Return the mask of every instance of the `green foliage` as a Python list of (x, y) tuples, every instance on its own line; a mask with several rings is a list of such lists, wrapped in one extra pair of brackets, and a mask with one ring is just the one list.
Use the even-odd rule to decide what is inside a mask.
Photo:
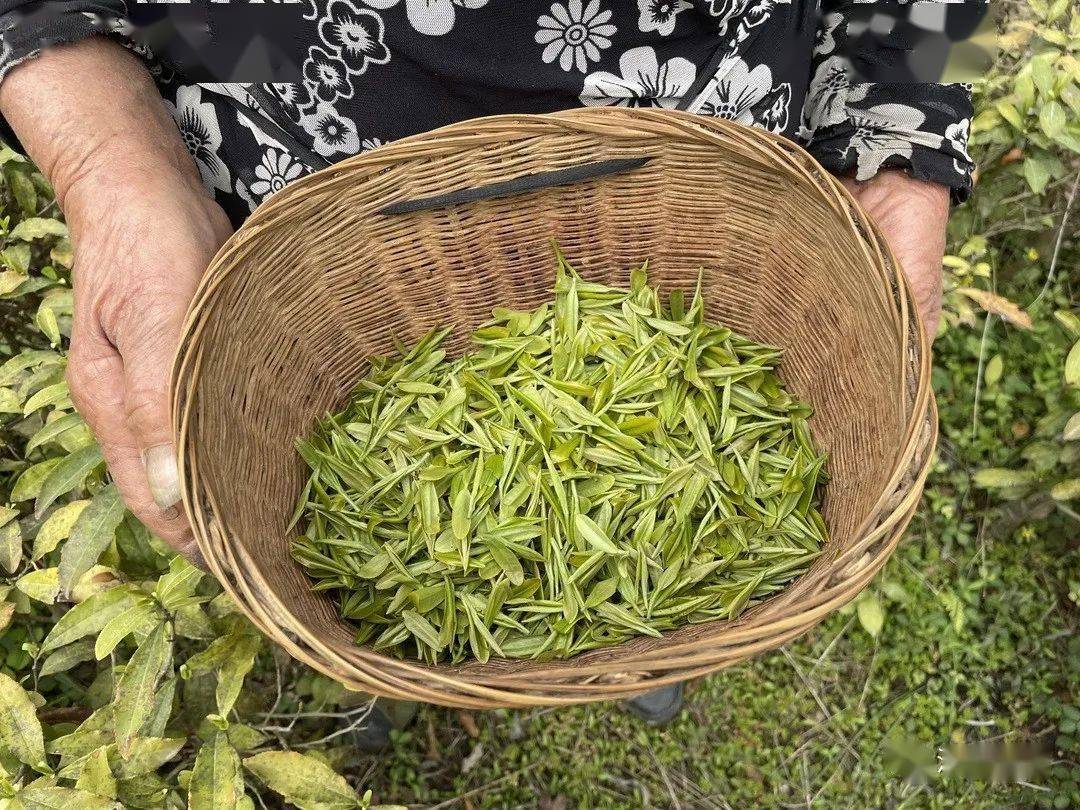
[[(1003, 49), (1000, 67), (976, 88), (977, 112), (972, 128), (972, 147), (979, 164), (979, 182), (973, 202), (955, 215), (951, 228), (957, 250), (947, 258), (947, 321), (954, 326), (976, 325), (976, 307), (986, 311), (977, 359), (972, 434), (976, 438), (982, 421), (1031, 391), (1017, 373), (1027, 364), (1006, 365), (1004, 357), (1023, 358), (1025, 338), (1011, 333), (995, 337), (999, 322), (1007, 329), (1034, 330), (1041, 357), (1056, 366), (1056, 379), (1038, 379), (1042, 401), (1037, 420), (1021, 420), (1009, 431), (1024, 442), (1018, 457), (1006, 466), (989, 466), (973, 473), (972, 484), (1001, 498), (1074, 514), (1080, 494), (1080, 374), (1080, 316), (1067, 292), (1076, 270), (1076, 205), (1080, 168), (1080, 9), (1070, 4), (1030, 2), (1008, 14), (1000, 41)], [(1000, 292), (1002, 282), (1027, 295), (1023, 306)]]
[(70, 244), (46, 183), (30, 164), (7, 148), (0, 151), (3, 179), (0, 212), (0, 501), (0, 573), (0, 808), (251, 808), (288, 802), (300, 807), (370, 807), (370, 795), (356, 792), (358, 758), (331, 747), (342, 729), (361, 725), (368, 699), (348, 692), (274, 652), (208, 576), (173, 554), (126, 511), (86, 423), (74, 410), (64, 378), (71, 323)]
[[(363, 723), (368, 700), (295, 663), (265, 643), (212, 579), (177, 559), (128, 514), (119, 514), (87, 426), (71, 406), (63, 380), (71, 314), (71, 250), (46, 183), (22, 157), (0, 148), (0, 766), (0, 806), (86, 808), (135, 807), (363, 807), (371, 802), (355, 788), (366, 781), (379, 796), (423, 806), (458, 799), (456, 806), (636, 807), (681, 806), (974, 807), (1080, 807), (1080, 712), (1074, 700), (1080, 678), (1078, 524), (1076, 495), (1080, 432), (1077, 202), (1080, 101), (1080, 14), (1069, 0), (1008, 0), (1000, 67), (978, 86), (972, 151), (980, 170), (974, 198), (951, 218), (945, 319), (933, 369), (943, 437), (922, 507), (888, 567), (858, 601), (783, 649), (695, 684), (685, 713), (665, 730), (645, 729), (608, 705), (472, 715), (427, 708), (385, 756), (361, 757), (347, 733)], [(1054, 764), (1020, 784), (1012, 773), (995, 784), (938, 771), (937, 750), (955, 752), (980, 741), (1044, 745)]]

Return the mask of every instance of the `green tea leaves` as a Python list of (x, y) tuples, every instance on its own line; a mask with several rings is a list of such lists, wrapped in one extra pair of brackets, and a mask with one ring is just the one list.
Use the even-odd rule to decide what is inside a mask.
[(438, 652), (445, 646), (441, 642), (438, 633), (432, 624), (416, 611), (406, 610), (400, 615), (406, 628), (420, 641)]
[(80, 486), (88, 473), (103, 462), (103, 455), (98, 445), (90, 444), (72, 453), (62, 460), (49, 474), (43, 483), (35, 504), (35, 512), (38, 517), (44, 514), (45, 510), (60, 496)]
[[(430, 662), (509, 657), (560, 658), (643, 634), (654, 636), (683, 624), (729, 618), (783, 587), (808, 567), (825, 540), (825, 527), (814, 506), (824, 461), (814, 448), (807, 422), (811, 410), (788, 395), (774, 372), (781, 353), (706, 322), (699, 290), (688, 308), (679, 294), (668, 312), (642, 269), (634, 271), (630, 291), (585, 281), (560, 256), (554, 302), (529, 313), (500, 309), (472, 334), (473, 350), (455, 361), (439, 347), (449, 331), (434, 331), (397, 359), (375, 358), (342, 412), (323, 419), (314, 435), (296, 444), (312, 472), (295, 512), (294, 556), (357, 628), (357, 643)], [(197, 655), (185, 671), (204, 665)]]
[(469, 536), (471, 525), (471, 517), (473, 509), (473, 498), (470, 491), (462, 489), (454, 500), (451, 518), (451, 525), (454, 538), (460, 541), (464, 540)]
[(109, 621), (129, 609), (136, 597), (136, 589), (128, 586), (117, 586), (93, 595), (85, 601), (73, 607), (59, 619), (43, 642), (42, 653), (51, 652), (102, 630)]
[(218, 731), (212, 741), (203, 745), (197, 754), (188, 789), (188, 810), (228, 810), (235, 807), (244, 795), (244, 786), (239, 757), (225, 732)]
[(78, 579), (95, 564), (100, 556), (110, 544), (123, 517), (125, 508), (115, 484), (110, 484), (93, 498), (91, 502), (82, 510), (71, 529), (70, 538), (61, 551), (59, 570), (61, 588), (66, 594)]
[(613, 543), (604, 531), (590, 518), (583, 514), (577, 514), (574, 525), (579, 536), (595, 549), (614, 556), (621, 556), (626, 555), (628, 551), (621, 549)]
[(171, 658), (172, 643), (170, 626), (162, 623), (145, 639), (132, 656), (117, 683), (115, 695), (115, 731), (117, 747), (122, 757), (128, 758), (132, 751), (132, 742), (152, 713), (157, 685)]

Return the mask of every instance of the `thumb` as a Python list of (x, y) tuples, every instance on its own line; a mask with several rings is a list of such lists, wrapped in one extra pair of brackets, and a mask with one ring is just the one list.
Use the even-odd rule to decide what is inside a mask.
[(169, 382), (174, 355), (178, 344), (185, 305), (183, 301), (163, 301), (159, 299), (155, 307), (159, 312), (134, 328), (130, 337), (119, 345), (124, 365), (124, 403), (127, 426), (140, 452), (151, 494), (157, 505), (165, 511), (167, 517), (176, 517), (174, 510), (181, 497), (177, 457), (172, 435), (169, 393)]

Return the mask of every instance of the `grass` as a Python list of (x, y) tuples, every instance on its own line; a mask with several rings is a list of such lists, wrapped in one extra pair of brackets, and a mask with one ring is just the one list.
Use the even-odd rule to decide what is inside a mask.
[[(872, 638), (851, 609), (833, 616), (803, 638), (774, 653), (694, 683), (682, 715), (666, 729), (646, 728), (608, 704), (567, 709), (466, 714), (426, 706), (407, 730), (396, 733), (391, 751), (364, 761), (378, 800), (419, 806), (492, 807), (965, 807), (1075, 806), (1080, 797), (1077, 739), (1064, 719), (1080, 673), (1080, 640), (1075, 639), (1076, 603), (1067, 583), (1079, 580), (1074, 522), (1062, 513), (1045, 517), (991, 508), (983, 494), (969, 488), (972, 468), (1011, 462), (1023, 444), (1025, 414), (1042, 414), (1059, 378), (1066, 344), (1046, 331), (1002, 331), (988, 345), (1004, 357), (1009, 374), (980, 393), (980, 428), (971, 430), (975, 376), (982, 345), (981, 330), (952, 331), (939, 342), (935, 381), (943, 418), (943, 439), (924, 503), (899, 550), (871, 588), (885, 609), (884, 627)], [(1017, 774), (1002, 773), (1002, 785), (937, 770), (936, 752), (968, 750), (979, 740), (997, 743), (1026, 741), (1047, 751), (1055, 763), (1020, 785)], [(919, 743), (925, 766), (906, 778), (891, 753), (901, 739)]]

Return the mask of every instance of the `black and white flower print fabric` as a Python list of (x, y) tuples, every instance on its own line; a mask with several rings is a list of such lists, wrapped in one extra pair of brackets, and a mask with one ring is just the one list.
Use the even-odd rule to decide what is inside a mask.
[(653, 107), (675, 108), (693, 86), (696, 78), (697, 70), (693, 62), (679, 56), (661, 61), (653, 47), (643, 46), (625, 51), (619, 59), (618, 73), (599, 71), (592, 73), (585, 78), (584, 88), (580, 98), (582, 103), (589, 106)]
[(656, 32), (662, 36), (670, 36), (675, 30), (677, 15), (693, 7), (691, 3), (686, 0), (637, 0), (639, 13), (638, 20), (638, 29), (643, 32)]
[[(579, 105), (679, 109), (759, 127), (803, 143), (829, 171), (866, 178), (887, 167), (950, 186), (959, 199), (969, 188), (972, 165), (966, 149), (971, 111), (968, 88), (876, 75), (871, 83), (855, 76), (870, 16), (908, 8), (908, 0), (866, 4), (860, 0), (307, 0), (272, 7), (289, 24), (266, 35), (296, 70), (275, 84), (249, 84), (240, 76), (219, 76), (213, 84), (193, 80), (171, 56), (168, 42), (156, 44), (154, 54), (138, 37), (141, 15), (160, 21), (174, 5), (85, 0), (46, 4), (38, 0), (0, 0), (0, 77), (45, 46), (99, 34), (109, 35), (144, 57), (207, 186), (237, 224), (283, 186), (312, 171), (393, 140), (467, 118), (488, 114), (548, 112)], [(224, 3), (196, 0), (182, 6), (186, 14), (205, 13), (209, 29)], [(213, 54), (244, 63), (244, 49), (212, 41)], [(245, 11), (254, 17), (270, 7), (252, 3)], [(952, 7), (948, 0), (918, 0)]]
[(370, 63), (385, 64), (390, 58), (389, 51), (383, 40), (384, 27), (382, 19), (369, 9), (359, 9), (347, 0), (335, 0), (329, 4), (326, 15), (319, 22), (318, 31), (321, 39), (329, 47), (335, 49), (349, 72), (363, 75)]
[(610, 23), (612, 11), (601, 9), (600, 0), (590, 0), (586, 6), (582, 0), (569, 0), (565, 5), (558, 2), (552, 4), (549, 11), (538, 18), (537, 23), (539, 27), (534, 39), (537, 43), (545, 46), (541, 58), (546, 63), (557, 62), (563, 71), (575, 70), (584, 74), (589, 63), (600, 61), (603, 49), (611, 48), (611, 38), (617, 31), (616, 26)]
[(194, 159), (204, 183), (208, 189), (227, 193), (231, 191), (230, 171), (218, 153), (222, 143), (222, 135), (217, 116), (217, 111), (213, 103), (203, 100), (201, 87), (196, 86), (183, 86), (176, 92), (175, 103), (165, 102), (177, 123), (183, 142)]
[(789, 118), (788, 111), (791, 98), (791, 83), (774, 84), (770, 67), (764, 63), (751, 68), (741, 57), (733, 56), (721, 63), (713, 89), (698, 111), (705, 114), (730, 119), (749, 125), (753, 125), (779, 134), (786, 130)]
[[(799, 134), (815, 157), (830, 171), (866, 180), (884, 168), (903, 168), (916, 177), (950, 186), (956, 199), (964, 199), (970, 191), (973, 164), (966, 148), (972, 112), (970, 88), (964, 85), (903, 82), (860, 82), (853, 76), (853, 59), (859, 56), (855, 27), (843, 11), (866, 2), (829, 2), (817, 29), (813, 54), (813, 72), (803, 109), (802, 124)], [(930, 0), (946, 6), (949, 0)]]

